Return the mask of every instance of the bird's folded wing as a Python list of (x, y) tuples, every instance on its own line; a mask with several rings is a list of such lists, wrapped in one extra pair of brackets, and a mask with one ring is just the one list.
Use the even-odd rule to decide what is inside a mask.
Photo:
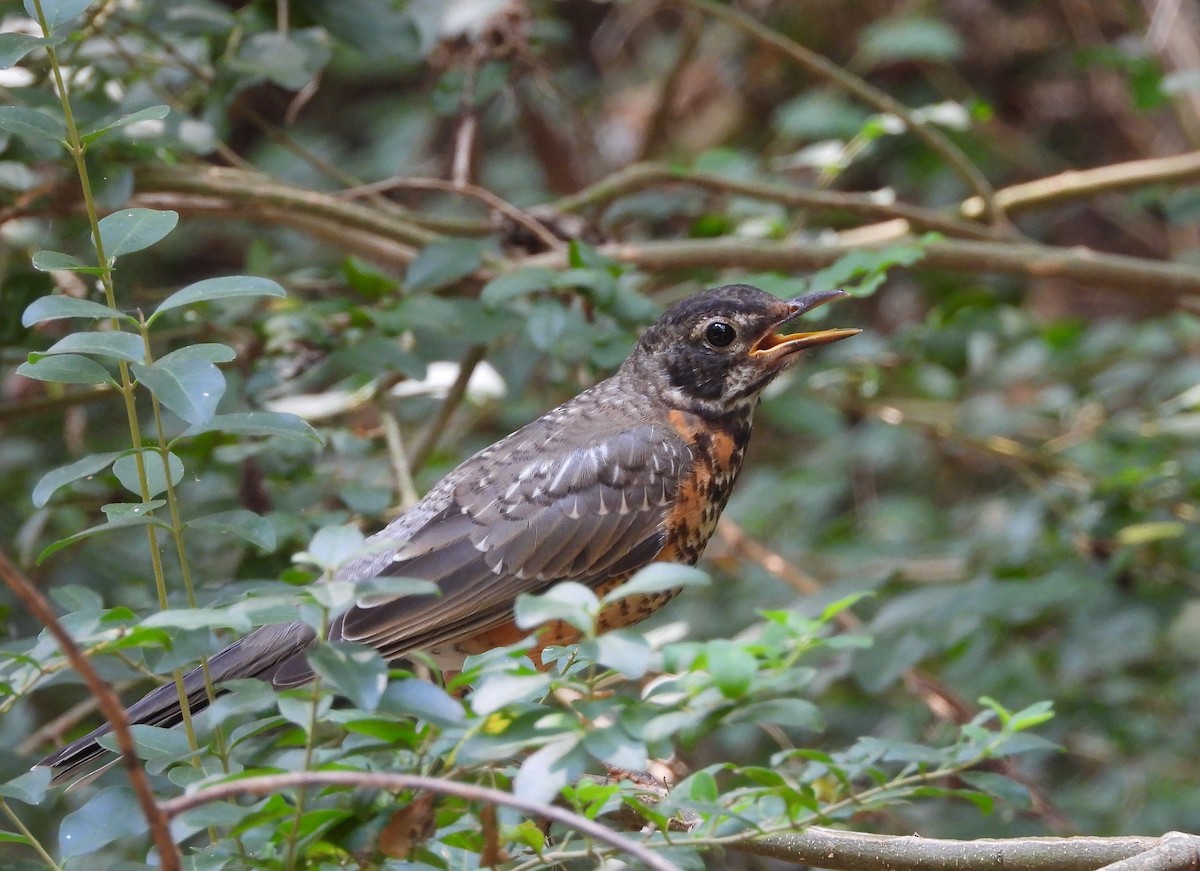
[(389, 657), (470, 636), (507, 618), (519, 593), (542, 591), (560, 580), (575, 580), (594, 587), (648, 564), (664, 545), (667, 518), (682, 473), (692, 457), (686, 443), (670, 427), (646, 424), (597, 439), (587, 448), (555, 450), (569, 439), (554, 438), (486, 467), (493, 470), (478, 478), (460, 477), (448, 505), (412, 535), (382, 574), (426, 579), (439, 584), (441, 595), (364, 601), (340, 618), (336, 627), (339, 637), (378, 647)]

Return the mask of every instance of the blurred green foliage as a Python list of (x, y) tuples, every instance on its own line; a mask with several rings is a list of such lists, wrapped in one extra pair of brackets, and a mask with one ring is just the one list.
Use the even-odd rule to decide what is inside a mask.
[[(706, 286), (745, 280), (775, 292), (848, 285), (857, 296), (824, 316), (867, 332), (815, 354), (765, 397), (747, 466), (706, 564), (713, 583), (692, 588), (638, 631), (589, 640), (551, 678), (510, 657), (485, 657), (457, 681), (477, 687), (468, 702), (407, 676), (380, 688), (381, 662), (357, 649), (321, 648), (322, 689), (274, 694), (241, 684), (199, 723), (203, 740), (222, 722), (225, 759), (207, 753), (195, 769), (183, 735), (144, 730), (138, 743), (163, 795), (223, 768), (340, 766), (449, 773), (546, 799), (558, 789), (587, 816), (623, 803), (659, 824), (672, 813), (710, 815), (713, 836), (753, 821), (836, 819), (856, 828), (952, 837), (1186, 831), (1200, 812), (1194, 755), (1200, 651), (1200, 324), (1194, 305), (1136, 286), (1100, 290), (1056, 277), (995, 277), (984, 257), (955, 271), (921, 269), (924, 235), (851, 254), (812, 276), (739, 268), (632, 266), (621, 245), (680, 238), (810, 243), (869, 219), (850, 210), (806, 211), (755, 198), (666, 182), (565, 213), (546, 208), (642, 158), (725, 178), (872, 192), (932, 210), (973, 194), (939, 156), (884, 117), (706, 16), (642, 3), (361, 3), (45, 2), (98, 207), (124, 332), (86, 327), (100, 312), (29, 308), (98, 301), (95, 258), (44, 43), (16, 11), (4, 11), (0, 58), (9, 69), (0, 116), (0, 451), (0, 544), (53, 599), (103, 675), (131, 692), (213, 650), (233, 631), (303, 612), (318, 623), (335, 605), (297, 587), (335, 560), (346, 523), (371, 530), (467, 456), (608, 373), (664, 304)], [(1172, 60), (1140, 47), (1147, 21), (1097, 3), (1094, 37), (1068, 27), (1044, 4), (932, 4), (921, 18), (893, 16), (892, 3), (767, 4), (764, 21), (929, 117), (997, 185), (1182, 150), (1198, 125), (1184, 87), (1163, 87)], [(87, 695), (39, 626), (4, 593), (0, 667), (0, 793), (36, 839), (110, 868), (146, 858), (140, 818), (119, 773), (62, 798), (23, 772), (45, 749), (95, 721), (85, 710), (50, 732), (36, 731)], [(356, 793), (332, 792), (298, 809), (281, 795), (242, 809), (213, 804), (183, 819), (208, 868), (243, 850), (278, 868), (305, 851), (311, 867), (340, 867), (348, 851), (370, 853), (394, 808)], [(1020, 233), (1042, 242), (1196, 265), (1200, 244), (1196, 186), (1164, 184), (1037, 208), (1016, 217)], [(164, 561), (171, 611), (159, 613), (142, 512), (164, 518), (167, 475), (142, 488), (131, 446), (116, 360), (140, 360), (143, 316), (155, 312), (135, 411), (151, 433), (150, 392), (161, 402), (198, 609), (189, 610), (179, 559)], [(257, 180), (327, 194), (382, 179), (465, 178), (513, 206), (411, 183), (303, 208), (251, 186), (242, 200), (203, 186), (206, 163), (252, 169)], [(657, 812), (581, 777), (603, 761), (625, 769), (674, 752), (686, 777)], [(445, 799), (412, 867), (475, 867), (483, 847), (468, 804)], [(321, 218), (340, 201), (403, 225), (406, 238)], [(958, 775), (852, 802), (890, 778), (945, 770)], [(506, 842), (541, 851), (541, 834), (503, 815)], [(547, 695), (549, 688), (583, 694), (591, 729)], [(162, 166), (193, 170), (194, 191), (151, 181)], [(18, 833), (0, 852), (6, 868), (35, 858)], [(566, 239), (555, 253), (511, 213)], [(554, 604), (587, 624), (589, 602)], [(963, 765), (1021, 750), (1020, 761)], [(163, 307), (185, 285), (201, 291)]]

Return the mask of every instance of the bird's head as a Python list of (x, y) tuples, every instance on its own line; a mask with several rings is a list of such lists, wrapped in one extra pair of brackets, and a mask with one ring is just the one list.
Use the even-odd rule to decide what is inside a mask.
[(830, 343), (861, 333), (859, 329), (828, 329), (809, 332), (785, 332), (785, 323), (828, 301), (845, 295), (843, 291), (823, 291), (785, 300), (748, 285), (729, 285), (694, 295), (671, 306), (642, 336), (632, 360), (638, 368), (663, 384), (665, 398), (676, 407), (707, 416), (722, 416), (752, 407), (762, 389), (799, 357), (800, 350)]

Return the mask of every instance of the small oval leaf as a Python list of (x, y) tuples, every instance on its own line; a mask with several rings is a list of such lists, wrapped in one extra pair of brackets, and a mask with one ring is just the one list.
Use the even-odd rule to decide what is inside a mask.
[(241, 412), (217, 415), (202, 425), (190, 427), (183, 435), (193, 436), (203, 432), (216, 431), (234, 435), (257, 436), (282, 436), (307, 438), (319, 444), (324, 441), (314, 428), (295, 415), (273, 412)]
[(108, 371), (100, 364), (88, 357), (69, 354), (62, 354), (44, 357), (21, 364), (16, 370), (16, 374), (42, 381), (65, 384), (117, 384)]
[(673, 590), (686, 586), (696, 586), (710, 584), (710, 578), (706, 573), (692, 566), (669, 562), (656, 562), (646, 566), (635, 574), (630, 580), (608, 592), (602, 600), (602, 604), (608, 605), (632, 595), (651, 594)]
[(37, 110), (16, 106), (0, 106), (0, 129), (26, 140), (49, 140), (60, 141), (66, 137), (65, 124), (61, 118)]
[(90, 455), (71, 464), (52, 470), (44, 475), (35, 486), (31, 496), (35, 507), (43, 507), (56, 490), (74, 481), (94, 475), (109, 467), (120, 456), (121, 451), (101, 454)]
[(120, 318), (134, 322), (132, 318), (118, 310), (94, 301), (59, 295), (50, 295), (34, 300), (22, 313), (22, 324), (27, 327), (43, 322), (67, 318), (85, 318), (89, 319), (108, 318)]
[(158, 242), (173, 230), (178, 222), (178, 213), (173, 211), (137, 208), (117, 211), (100, 220), (99, 229), (106, 256), (110, 261), (120, 256), (142, 250)]
[(36, 270), (46, 272), (58, 270), (71, 271), (92, 274), (97, 274), (102, 271), (98, 266), (86, 264), (78, 258), (62, 252), (47, 250), (42, 250), (35, 253), (31, 259), (31, 263)]
[(282, 298), (286, 296), (286, 292), (277, 282), (263, 277), (244, 275), (236, 275), (207, 279), (191, 284), (172, 294), (162, 301), (149, 319), (151, 323), (165, 311), (197, 303), (223, 299), (266, 296), (271, 297)]
[(194, 425), (201, 425), (213, 418), (219, 401), (224, 394), (226, 386), (224, 375), (216, 366), (202, 359), (189, 359), (185, 356), (176, 358), (172, 361), (164, 358), (149, 366), (135, 363), (131, 365), (131, 370), (139, 382), (149, 389), (158, 401), (188, 423)]
[(92, 142), (111, 130), (144, 121), (161, 120), (169, 114), (169, 107), (165, 105), (155, 105), (135, 112), (124, 115), (112, 121), (95, 128), (86, 133), (82, 134), (81, 139), (86, 144)]
[(273, 551), (276, 546), (275, 529), (266, 518), (245, 509), (236, 509), (228, 511), (211, 514), (188, 521), (185, 525), (190, 527), (229, 534), (239, 537), (266, 551)]
[[(145, 499), (149, 499), (165, 491), (168, 486), (166, 472), (161, 454), (157, 450), (145, 449), (140, 452), (144, 466), (147, 486), (147, 493), (142, 493), (141, 484), (137, 469), (137, 453), (129, 453), (122, 456), (113, 465), (113, 473), (127, 490)], [(170, 471), (170, 486), (176, 485), (182, 478), (184, 473), (184, 463), (173, 453), (168, 453), (167, 458)]]
[(86, 332), (68, 334), (41, 354), (48, 355), (68, 353), (73, 354), (83, 354), (136, 362), (144, 358), (145, 350), (141, 337), (130, 332), (118, 331)]
[(343, 642), (317, 644), (307, 651), (307, 658), (314, 671), (324, 680), (329, 682), (337, 692), (361, 710), (374, 711), (378, 706), (386, 686), (388, 668), (377, 650), (364, 645)]

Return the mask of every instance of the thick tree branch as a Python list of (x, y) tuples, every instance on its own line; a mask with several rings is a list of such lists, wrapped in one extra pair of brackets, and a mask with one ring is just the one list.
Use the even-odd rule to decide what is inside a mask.
[(870, 194), (850, 193), (807, 189), (793, 185), (737, 180), (701, 172), (679, 170), (657, 163), (632, 164), (579, 192), (554, 202), (552, 207), (560, 211), (574, 211), (602, 206), (621, 196), (653, 186), (668, 184), (692, 185), (719, 193), (738, 195), (777, 203), (798, 209), (847, 212), (881, 220), (904, 219), (913, 229), (937, 231), (948, 235), (972, 238), (997, 238), (997, 230), (941, 212), (901, 202), (890, 201)]
[(169, 166), (148, 166), (138, 170), (135, 187), (139, 193), (171, 193), (218, 197), (248, 208), (274, 207), (288, 212), (294, 210), (318, 214), (343, 224), (347, 230), (357, 230), (419, 248), (436, 239), (438, 235), (389, 210), (348, 202), (337, 196), (299, 188), (276, 181), (260, 173), (220, 167)]
[[(1175, 295), (1200, 294), (1200, 269), (1120, 255), (1101, 253), (1084, 248), (1059, 248), (1032, 243), (1008, 243), (972, 240), (942, 240), (924, 244), (925, 256), (920, 262), (920, 267), (975, 272), (990, 272), (1032, 278), (1055, 278), (1120, 289), (1132, 293)], [(783, 242), (719, 238), (602, 245), (602, 252), (618, 261), (650, 270), (690, 269), (699, 267), (789, 271), (825, 268), (852, 250), (877, 249), (896, 243), (921, 244), (913, 239), (890, 240), (886, 243), (856, 244), (787, 241)], [(524, 264), (565, 269), (565, 259), (555, 252), (531, 257)]]
[[(1180, 850), (1196, 850), (1200, 837), (1171, 833), (1160, 838), (1142, 837), (1100, 838), (1096, 837), (987, 839), (964, 841), (925, 838), (917, 836), (885, 836), (812, 827), (794, 835), (773, 836), (731, 845), (730, 849), (837, 871), (1089, 871), (1121, 862), (1121, 871), (1135, 871), (1132, 867), (1123, 867), (1125, 861), (1164, 848), (1177, 858)], [(1167, 871), (1186, 866), (1164, 865), (1139, 866), (1139, 871)]]
[[(1074, 170), (1000, 189), (996, 194), (997, 202), (1010, 214), (1112, 191), (1163, 183), (1192, 181), (1200, 178), (1200, 150), (1180, 155), (1133, 161), (1083, 170)], [(971, 219), (983, 215), (984, 203), (979, 197), (972, 197), (961, 205), (961, 213)]]

